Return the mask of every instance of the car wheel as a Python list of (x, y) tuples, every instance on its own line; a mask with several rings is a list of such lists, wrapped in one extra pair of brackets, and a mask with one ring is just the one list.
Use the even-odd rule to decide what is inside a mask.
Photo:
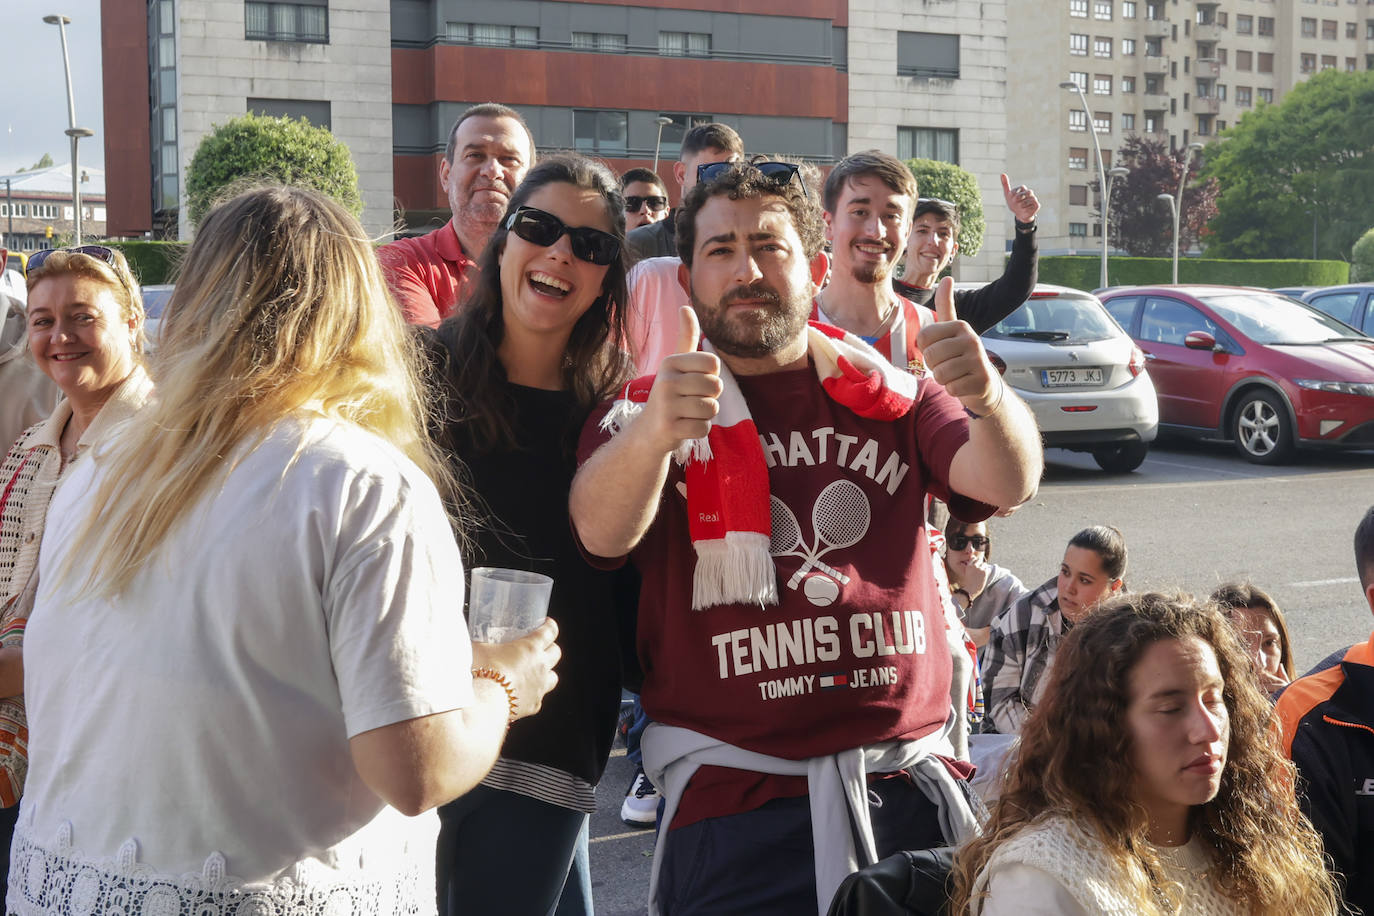
[(1091, 450), (1093, 457), (1101, 469), (1109, 473), (1128, 473), (1138, 468), (1146, 458), (1149, 446), (1146, 442), (1133, 441), (1095, 447)]
[(1292, 426), (1285, 406), (1276, 395), (1262, 390), (1256, 390), (1243, 394), (1233, 414), (1232, 431), (1236, 446), (1240, 454), (1252, 462), (1262, 464), (1280, 464), (1290, 459), (1294, 447)]

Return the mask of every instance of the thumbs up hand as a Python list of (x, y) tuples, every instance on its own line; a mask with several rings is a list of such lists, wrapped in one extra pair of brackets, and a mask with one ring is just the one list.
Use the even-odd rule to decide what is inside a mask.
[(666, 454), (673, 452), (684, 442), (707, 436), (712, 419), (719, 410), (717, 399), (723, 389), (719, 374), (720, 363), (716, 354), (697, 351), (700, 334), (697, 316), (692, 306), (682, 306), (679, 311), (679, 336), (674, 353), (664, 358), (656, 375), (644, 413), (636, 424), (647, 423), (646, 430), (656, 451)]
[(927, 366), (936, 380), (968, 410), (980, 416), (987, 416), (1000, 404), (1003, 392), (1000, 375), (987, 358), (980, 339), (968, 323), (958, 319), (953, 301), (953, 280), (947, 276), (938, 284), (935, 295), (936, 322), (922, 328), (917, 337), (917, 344)]
[(1034, 191), (1024, 185), (1011, 186), (1009, 176), (1003, 173), (1000, 177), (1006, 203), (1016, 220), (1023, 223), (1028, 223), (1034, 220), (1039, 209), (1040, 205)]

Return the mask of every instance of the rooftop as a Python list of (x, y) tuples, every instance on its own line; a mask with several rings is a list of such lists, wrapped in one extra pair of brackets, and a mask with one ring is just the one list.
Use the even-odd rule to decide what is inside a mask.
[[(70, 162), (42, 168), (0, 176), (0, 185), (7, 179), (11, 182), (11, 193), (15, 195), (48, 194), (71, 196), (71, 173)], [(86, 196), (105, 197), (105, 171), (99, 168), (83, 166), (80, 170), (85, 178), (81, 185), (83, 200)], [(4, 193), (0, 188), (0, 196)]]

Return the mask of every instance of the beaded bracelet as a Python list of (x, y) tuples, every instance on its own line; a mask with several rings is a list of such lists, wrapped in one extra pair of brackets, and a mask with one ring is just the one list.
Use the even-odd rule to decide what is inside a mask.
[(502, 687), (507, 696), (509, 707), (509, 714), (508, 723), (513, 723), (517, 718), (518, 700), (514, 687), (503, 674), (493, 667), (479, 667), (471, 669), (471, 675), (475, 678), (483, 678), (492, 680)]

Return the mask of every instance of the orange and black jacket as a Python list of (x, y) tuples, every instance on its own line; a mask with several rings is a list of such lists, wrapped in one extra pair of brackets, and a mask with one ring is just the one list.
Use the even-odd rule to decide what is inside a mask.
[(1334, 656), (1284, 690), (1275, 709), (1283, 732), (1283, 746), (1301, 774), (1302, 806), (1323, 838), (1324, 844), (1344, 885), (1347, 902), (1367, 914), (1374, 914), (1374, 634), (1368, 642), (1353, 646), (1341, 656)]

